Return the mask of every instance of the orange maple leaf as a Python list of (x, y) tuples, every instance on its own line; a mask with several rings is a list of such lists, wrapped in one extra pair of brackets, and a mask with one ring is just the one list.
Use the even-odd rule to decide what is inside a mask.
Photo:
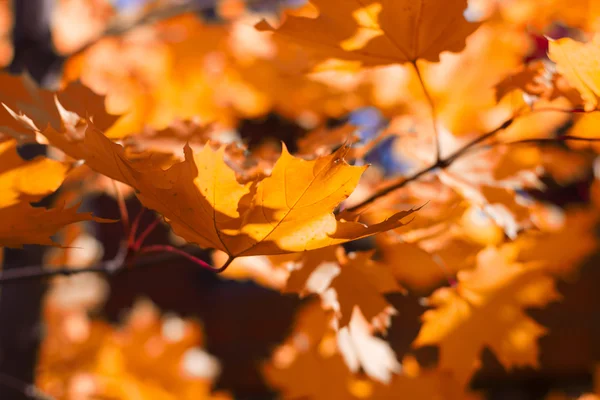
[(477, 268), (471, 271), (462, 271), (458, 273), (458, 284), (456, 288), (443, 288), (436, 291), (429, 299), (429, 304), (438, 308), (426, 312), (423, 317), (424, 323), (414, 346), (436, 345), (440, 347), (439, 368), (452, 371), (456, 379), (465, 386), (479, 364), (479, 356), (484, 347), (490, 347), (504, 366), (508, 368), (517, 365), (537, 365), (538, 350), (536, 339), (545, 333), (545, 329), (530, 318), (523, 311), (523, 307), (541, 307), (559, 298), (554, 288), (553, 281), (538, 266), (513, 263), (505, 261), (506, 254), (493, 248), (489, 248), (480, 253)]
[(0, 218), (3, 222), (0, 228), (0, 246), (15, 247), (20, 247), (25, 244), (57, 245), (50, 237), (62, 227), (71, 223), (87, 220), (104, 221), (93, 217), (90, 213), (77, 213), (77, 206), (66, 209), (62, 207), (50, 209), (33, 207), (28, 203), (39, 200), (55, 191), (62, 183), (69, 169), (66, 164), (43, 157), (38, 157), (29, 161), (22, 160), (16, 149), (16, 140), (11, 140), (0, 143)]
[(598, 66), (600, 62), (600, 36), (596, 36), (593, 41), (586, 43), (577, 42), (569, 38), (549, 41), (549, 58), (556, 63), (556, 68), (581, 95), (585, 103), (585, 110), (592, 110), (598, 107), (600, 99), (600, 70)]
[[(288, 16), (282, 26), (274, 31), (286, 40), (312, 49), (328, 57), (358, 61), (370, 66), (414, 62), (420, 59), (434, 62), (439, 61), (439, 54), (444, 51), (459, 52), (464, 48), (466, 39), (480, 24), (465, 21), (463, 13), (467, 6), (467, 0), (452, 0), (441, 3), (421, 0), (343, 1), (314, 0), (313, 4), (320, 10), (318, 17), (314, 18)], [(267, 22), (263, 21), (256, 26), (260, 30), (274, 30)]]
[(0, 208), (0, 218), (3, 222), (0, 228), (0, 246), (19, 248), (24, 244), (59, 245), (49, 237), (56, 233), (60, 229), (66, 225), (77, 222), (91, 220), (102, 222), (112, 222), (112, 220), (100, 219), (95, 217), (90, 213), (77, 213), (78, 206), (68, 208), (60, 207), (48, 209), (41, 207), (33, 207), (27, 202), (15, 204), (11, 206)]
[(106, 113), (104, 106), (104, 97), (97, 95), (88, 88), (77, 82), (71, 83), (57, 93), (39, 88), (27, 75), (13, 76), (6, 74), (0, 74), (0, 96), (2, 103), (0, 110), (0, 127), (3, 132), (21, 140), (33, 141), (35, 132), (45, 129), (49, 125), (60, 131), (64, 131), (69, 128), (73, 128), (86, 118), (92, 119), (98, 128), (105, 129), (110, 127), (119, 117)]
[(66, 164), (43, 157), (38, 157), (29, 161), (22, 160), (17, 151), (17, 144), (15, 140), (9, 140), (4, 142), (0, 143), (0, 207), (6, 207), (17, 203), (21, 201), (26, 197), (31, 201), (35, 201), (55, 191), (62, 183), (69, 168)]
[[(285, 343), (276, 349), (270, 363), (264, 367), (265, 377), (273, 386), (282, 390), (282, 397), (286, 399), (302, 398), (319, 399), (382, 399), (405, 398), (421, 400), (440, 399), (466, 399), (461, 387), (455, 382), (447, 371), (419, 369), (408, 364), (407, 356), (402, 364), (402, 372), (393, 375), (386, 382), (378, 382), (355, 373), (344, 365), (344, 359), (340, 353), (341, 349), (336, 349), (336, 343), (331, 331), (327, 326), (328, 316), (316, 303), (312, 302), (300, 309), (295, 318), (294, 330)], [(365, 343), (360, 343), (361, 350), (370, 354), (374, 358), (383, 356)]]
[(357, 216), (345, 213), (337, 218), (332, 212), (353, 191), (366, 167), (349, 166), (343, 159), (348, 149), (343, 147), (331, 155), (308, 161), (293, 157), (284, 146), (281, 156), (273, 168), (271, 176), (244, 184), (238, 183), (234, 172), (224, 161), (224, 148), (215, 151), (208, 145), (195, 154), (189, 146), (184, 147), (185, 159), (165, 170), (153, 165), (152, 157), (134, 162), (126, 157), (123, 147), (112, 142), (93, 126), (89, 126), (83, 141), (73, 142), (66, 136), (50, 128), (43, 133), (51, 143), (75, 159), (85, 160), (88, 166), (98, 172), (135, 188), (139, 199), (147, 207), (161, 213), (177, 235), (202, 247), (215, 248), (226, 252), (232, 259), (239, 256), (283, 254), (316, 249), (346, 242), (404, 225), (401, 220), (413, 213), (416, 209), (396, 213), (383, 221), (369, 226), (353, 221)]
[(502, 98), (516, 90), (519, 90), (525, 94), (532, 96), (535, 99), (543, 99), (551, 101), (561, 97), (565, 98), (574, 105), (578, 105), (582, 103), (581, 97), (578, 91), (566, 84), (564, 77), (554, 72), (547, 65), (548, 61), (538, 61), (525, 65), (521, 65), (517, 71), (506, 77), (496, 85), (496, 100), (499, 102)]
[(69, 398), (155, 399), (168, 400), (181, 399), (226, 400), (231, 398), (225, 392), (212, 392), (211, 383), (220, 371), (220, 366), (217, 360), (202, 349), (204, 339), (202, 329), (198, 322), (171, 315), (162, 315), (151, 302), (141, 301), (135, 303), (127, 319), (119, 326), (114, 326), (103, 321), (90, 319), (87, 309), (61, 303), (60, 296), (52, 295), (46, 300), (45, 314), (47, 330), (40, 351), (39, 367), (36, 377), (36, 386), (52, 397)]
[(378, 264), (371, 260), (373, 252), (357, 252), (346, 255), (341, 247), (329, 247), (303, 254), (300, 267), (291, 272), (284, 292), (304, 295), (310, 293), (318, 293), (323, 299), (324, 307), (334, 309), (338, 323), (337, 327), (341, 329), (349, 324), (354, 310), (358, 308), (368, 322), (375, 325), (379, 330), (385, 331), (389, 323), (388, 318), (397, 312), (387, 301), (383, 295), (385, 293), (401, 292), (405, 290), (396, 282), (391, 269), (384, 265)]
[[(364, 318), (353, 318), (350, 328), (337, 333), (332, 329), (330, 316), (315, 303), (311, 301), (297, 314), (294, 330), (286, 342), (276, 350), (272, 364), (267, 367), (266, 372), (269, 379), (275, 382), (281, 380), (288, 381), (285, 392), (291, 397), (292, 392), (298, 391), (312, 398), (320, 398), (327, 393), (331, 399), (332, 391), (340, 391), (340, 386), (334, 389), (321, 383), (323, 376), (334, 385), (342, 384), (354, 373), (358, 372), (360, 365), (367, 375), (374, 379), (388, 384), (393, 376), (391, 372), (398, 373), (400, 366), (393, 351), (387, 342), (373, 335), (366, 325)], [(300, 385), (290, 382), (300, 371), (305, 371), (302, 375), (310, 378), (302, 381)]]

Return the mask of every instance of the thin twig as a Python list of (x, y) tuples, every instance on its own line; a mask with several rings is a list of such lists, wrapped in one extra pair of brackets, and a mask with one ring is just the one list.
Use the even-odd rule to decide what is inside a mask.
[(138, 237), (135, 241), (132, 246), (132, 249), (136, 251), (139, 250), (148, 236), (156, 227), (159, 223), (160, 221), (160, 217), (156, 216), (154, 220), (150, 223)]
[(437, 169), (444, 169), (450, 166), (455, 161), (467, 152), (472, 147), (490, 138), (499, 132), (509, 127), (514, 121), (514, 116), (503, 123), (503, 124), (493, 130), (482, 135), (474, 139), (463, 146), (444, 159), (439, 160), (427, 167), (405, 178), (401, 178), (395, 182), (381, 189), (362, 202), (347, 209), (345, 211), (355, 212), (363, 208), (378, 199), (390, 193), (403, 187), (407, 184), (418, 179), (427, 174)]
[(553, 143), (567, 141), (597, 142), (600, 142), (600, 138), (578, 137), (579, 136), (562, 135), (564, 136), (559, 136), (552, 138), (537, 138), (525, 139), (509, 142), (499, 142), (494, 144), (501, 145), (529, 144), (534, 143), (541, 143), (548, 142)]
[[(130, 256), (131, 253), (124, 257), (119, 255), (113, 259), (99, 262), (92, 266), (84, 268), (74, 269), (70, 267), (48, 268), (40, 265), (11, 269), (7, 269), (0, 271), (0, 285), (8, 283), (13, 283), (26, 280), (50, 278), (58, 276), (70, 276), (85, 273), (95, 273), (109, 276), (113, 276), (127, 269), (146, 267), (169, 261), (180, 259), (182, 256), (189, 259), (195, 256), (181, 249), (177, 252), (162, 252), (164, 253), (145, 257), (140, 252)], [(210, 267), (212, 271), (218, 272), (222, 267), (218, 269)], [(186, 256), (182, 255), (186, 252)]]
[(502, 130), (504, 130), (511, 126), (515, 118), (513, 117), (504, 122), (502, 125), (495, 129), (474, 139), (466, 144), (456, 151), (445, 160), (445, 167), (449, 166), (449, 165), (469, 151), (472, 148), (478, 144), (481, 143), (490, 138)]
[(164, 252), (176, 254), (189, 260), (193, 262), (197, 265), (205, 269), (215, 272), (220, 272), (219, 269), (215, 268), (201, 259), (192, 255), (181, 249), (168, 245), (151, 245), (140, 248), (138, 254), (143, 254), (160, 252)]
[(143, 207), (138, 213), (132, 223), (131, 228), (127, 234), (128, 240), (128, 247), (132, 249), (135, 247), (136, 237), (136, 236), (142, 216), (147, 208)]
[(129, 216), (125, 199), (115, 180), (112, 180), (112, 182), (116, 197), (118, 206), (120, 211), (121, 221), (125, 234), (125, 236), (129, 234), (131, 228), (129, 218)]
[(224, 265), (215, 270), (216, 272), (220, 273), (226, 270), (234, 260), (236, 258), (234, 257), (229, 256)]
[(56, 268), (48, 268), (38, 265), (11, 269), (7, 269), (0, 271), (0, 283), (7, 283), (33, 279), (44, 278), (58, 276), (68, 276), (85, 273), (99, 273), (109, 275), (113, 274), (122, 268), (125, 264), (128, 254), (127, 247), (121, 244), (117, 255), (112, 259), (99, 262), (91, 266), (83, 268), (62, 267)]

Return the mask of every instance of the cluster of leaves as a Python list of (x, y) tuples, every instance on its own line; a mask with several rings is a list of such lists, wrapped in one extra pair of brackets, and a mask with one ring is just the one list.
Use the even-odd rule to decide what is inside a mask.
[[(300, 312), (293, 332), (265, 368), (266, 378), (288, 398), (387, 398), (400, 394), (410, 398), (464, 398), (484, 348), (489, 348), (506, 368), (538, 365), (537, 339), (547, 331), (524, 312), (560, 299), (553, 282), (576, 271), (579, 262), (596, 247), (594, 229), (599, 217), (600, 186), (594, 174), (600, 91), (600, 41), (591, 38), (600, 20), (600, 12), (587, 0), (571, 13), (558, 12), (572, 3), (556, 0), (540, 9), (536, 0), (519, 0), (519, 14), (506, 1), (318, 0), (282, 9), (279, 17), (251, 2), (220, 1), (217, 5), (219, 23), (204, 20), (198, 11), (150, 24), (144, 15), (161, 11), (167, 2), (152, 4), (133, 17), (135, 28), (88, 43), (70, 43), (69, 29), (80, 29), (68, 18), (57, 25), (57, 49), (69, 53), (60, 89), (54, 92), (38, 88), (25, 77), (1, 75), (0, 152), (0, 214), (7, 222), (0, 229), (0, 245), (55, 244), (49, 237), (68, 224), (84, 220), (106, 221), (60, 205), (99, 190), (113, 191), (107, 179), (115, 181), (122, 195), (133, 195), (169, 225), (176, 239), (214, 250), (212, 268), (230, 278), (249, 278), (285, 293), (319, 297)], [(129, 347), (126, 341), (149, 343), (169, 354), (164, 369), (198, 338), (170, 346), (154, 343), (159, 319), (154, 313), (150, 321), (133, 322), (117, 334), (104, 324), (86, 321), (85, 338), (68, 339), (57, 325), (49, 331), (40, 362), (39, 387), (60, 397), (79, 379), (73, 363), (81, 364), (94, 381), (80, 384), (102, 396), (158, 398), (195, 398), (208, 395), (207, 382), (175, 377), (176, 385), (158, 379), (150, 389), (138, 381), (147, 366), (128, 364), (127, 351), (154, 351)], [(438, 366), (424, 369), (410, 353), (400, 360), (383, 338), (392, 321), (402, 325), (402, 311), (391, 306), (385, 294), (411, 291), (423, 296), (428, 308), (413, 347), (439, 346)], [(291, 120), (307, 132), (280, 145), (267, 130), (258, 144), (246, 145), (240, 133), (242, 121), (273, 113)], [(145, 246), (133, 225), (122, 253), (110, 266), (112, 272), (145, 252), (161, 250), (183, 253), (173, 246)], [(550, 187), (586, 183), (590, 195), (569, 204), (549, 195)], [(17, 145), (30, 142), (46, 144), (51, 156), (26, 161), (17, 156)], [(89, 38), (111, 30), (112, 11), (91, 16)], [(54, 206), (46, 210), (29, 205), (59, 189)], [(560, 22), (562, 39), (539, 43), (540, 33), (552, 35)], [(125, 392), (116, 394), (115, 375), (127, 382)], [(50, 327), (60, 319), (48, 315)], [(360, 242), (372, 248), (358, 252)]]
[[(138, 302), (131, 311), (126, 322), (119, 328), (106, 323), (89, 319), (83, 303), (60, 304), (68, 298), (56, 291), (48, 297), (45, 309), (45, 318), (47, 329), (37, 368), (36, 386), (42, 393), (57, 398), (75, 399), (80, 398), (175, 399), (187, 398), (219, 400), (231, 399), (225, 393), (211, 393), (212, 382), (219, 372), (219, 362), (201, 348), (203, 341), (201, 328), (197, 323), (171, 315), (162, 316), (150, 302)], [(89, 289), (90, 285), (80, 281), (85, 286)]]

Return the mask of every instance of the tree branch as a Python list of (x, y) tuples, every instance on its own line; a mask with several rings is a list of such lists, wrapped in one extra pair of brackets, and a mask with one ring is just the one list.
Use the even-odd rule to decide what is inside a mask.
[(536, 143), (542, 143), (546, 142), (553, 143), (567, 141), (597, 142), (600, 142), (600, 138), (596, 138), (582, 137), (567, 135), (559, 136), (552, 138), (538, 138), (526, 139), (509, 142), (499, 142), (494, 144), (501, 145), (529, 144)]
[(372, 203), (378, 199), (390, 193), (403, 187), (407, 184), (420, 178), (424, 175), (437, 169), (444, 169), (450, 166), (455, 161), (469, 151), (473, 147), (482, 142), (490, 138), (499, 132), (509, 127), (514, 121), (514, 116), (506, 121), (501, 125), (493, 130), (478, 137), (469, 142), (454, 152), (446, 158), (438, 160), (432, 164), (406, 178), (401, 178), (397, 181), (378, 191), (362, 202), (347, 209), (345, 211), (353, 212), (357, 211)]
[[(121, 247), (116, 257), (110, 260), (102, 261), (95, 264), (89, 267), (74, 269), (70, 267), (47, 268), (41, 265), (23, 267), (12, 269), (8, 269), (0, 271), (0, 285), (17, 282), (38, 279), (49, 278), (57, 276), (69, 276), (87, 273), (95, 273), (112, 276), (122, 271), (127, 268), (137, 268), (149, 266), (164, 262), (185, 258), (192, 261), (206, 269), (216, 272), (221, 272), (229, 265), (227, 264), (220, 268), (216, 268), (205, 262), (195, 255), (178, 248), (170, 246), (160, 246), (160, 248), (153, 246), (149, 246), (134, 253), (127, 247)], [(154, 254), (149, 257), (144, 254), (160, 252), (162, 254)]]

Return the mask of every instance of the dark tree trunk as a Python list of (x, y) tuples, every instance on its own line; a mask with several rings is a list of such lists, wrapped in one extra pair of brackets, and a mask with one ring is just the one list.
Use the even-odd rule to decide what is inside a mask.
[[(13, 382), (33, 383), (41, 330), (40, 311), (46, 284), (44, 280), (32, 280), (4, 286), (0, 288), (0, 378), (0, 399), (12, 399), (27, 398), (24, 392), (19, 394), (18, 385)], [(7, 70), (15, 74), (28, 72), (37, 83), (46, 86), (53, 86), (57, 80), (63, 61), (62, 57), (56, 55), (52, 49), (49, 23), (52, 1), (44, 0), (15, 0), (13, 4), (14, 22), (13, 35), (14, 57)], [(5, 250), (5, 269), (17, 268), (27, 265), (41, 265), (44, 248), (40, 246), (27, 246), (21, 250)], [(21, 154), (25, 159), (44, 153), (44, 147), (35, 145), (22, 148)]]

